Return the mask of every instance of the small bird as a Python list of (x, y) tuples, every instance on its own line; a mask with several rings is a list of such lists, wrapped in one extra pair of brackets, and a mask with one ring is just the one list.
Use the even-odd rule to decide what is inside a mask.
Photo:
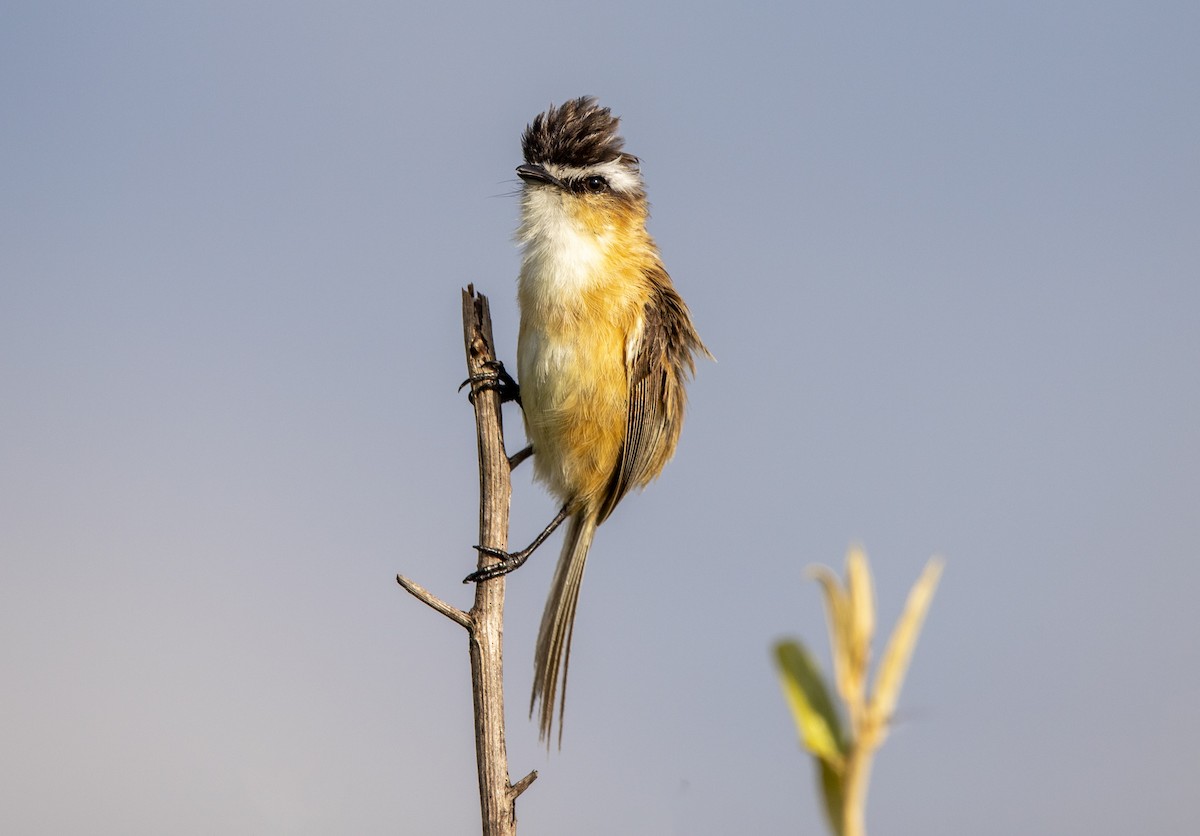
[(675, 289), (646, 226), (649, 208), (637, 157), (624, 152), (618, 118), (591, 97), (580, 97), (537, 115), (522, 136), (524, 163), (515, 170), (523, 181), (518, 242), (523, 245), (523, 261), (517, 285), (521, 315), (517, 355), (519, 394), (536, 477), (564, 504), (556, 517), (527, 549), (511, 553), (481, 549), (502, 559), (467, 578), (471, 581), (487, 580), (517, 568), (566, 518), (570, 522), (547, 600), (537, 640), (530, 712), (540, 703), (540, 736), (547, 740), (553, 726), (556, 692), (559, 700), (559, 746), (573, 621), (587, 556), (595, 531), (632, 487), (641, 488), (658, 476), (675, 451), (684, 415), (686, 380), (694, 374), (696, 355), (709, 356), (692, 323), (688, 308)]

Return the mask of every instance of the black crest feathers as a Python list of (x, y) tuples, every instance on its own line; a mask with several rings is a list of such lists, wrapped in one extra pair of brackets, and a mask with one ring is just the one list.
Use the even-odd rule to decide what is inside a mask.
[(600, 106), (594, 97), (585, 96), (552, 107), (535, 117), (523, 134), (522, 146), (525, 162), (529, 164), (553, 163), (575, 167), (585, 167), (619, 159), (624, 163), (636, 165), (636, 158), (622, 152), (624, 140), (618, 133), (619, 118), (612, 115), (610, 109)]

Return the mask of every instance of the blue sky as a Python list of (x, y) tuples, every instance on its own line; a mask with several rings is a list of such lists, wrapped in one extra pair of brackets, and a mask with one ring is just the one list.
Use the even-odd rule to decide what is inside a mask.
[[(470, 281), (491, 298), (500, 353), (515, 357), (516, 181), (520, 130), (549, 103), (592, 93), (622, 116), (628, 151), (641, 156), (663, 257), (717, 361), (700, 366), (681, 447), (663, 477), (600, 528), (579, 606), (563, 751), (546, 755), (522, 709), (557, 538), (509, 582), (506, 663), (511, 771), (542, 774), (519, 804), (521, 834), (790, 834), (821, 827), (810, 764), (800, 751), (768, 655), (774, 639), (795, 634), (826, 653), (819, 595), (802, 570), (862, 542), (873, 560), (883, 626), (889, 626), (926, 558), (940, 553), (947, 567), (873, 781), (867, 823), (881, 834), (1184, 833), (1196, 820), (1200, 636), (1193, 613), (1200, 582), (1200, 56), (1200, 10), (1188, 3), (634, 4), (604, 4), (9, 4), (0, 19), (0, 447), (0, 825), (19, 833), (465, 833), (478, 827), (464, 634), (394, 586), (399, 571), (465, 607), (477, 523), (473, 423), (463, 396), (459, 289)], [(512, 540), (527, 541), (555, 511), (554, 501), (516, 472)], [(511, 447), (524, 443), (516, 411), (507, 414)]]

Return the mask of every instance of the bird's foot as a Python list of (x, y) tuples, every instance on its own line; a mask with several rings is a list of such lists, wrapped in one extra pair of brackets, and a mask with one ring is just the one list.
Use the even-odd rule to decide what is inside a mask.
[(471, 388), (467, 398), (472, 404), (476, 395), (482, 391), (493, 390), (499, 393), (501, 403), (514, 401), (521, 405), (520, 388), (517, 382), (506, 370), (502, 361), (498, 360), (489, 360), (482, 364), (488, 371), (469, 377), (458, 387), (459, 391), (469, 385)]
[(495, 548), (477, 545), (473, 547), (480, 552), (498, 558), (499, 562), (480, 568), (463, 579), (463, 583), (476, 583), (505, 575), (521, 566), (528, 558), (534, 549), (530, 548), (511, 553)]

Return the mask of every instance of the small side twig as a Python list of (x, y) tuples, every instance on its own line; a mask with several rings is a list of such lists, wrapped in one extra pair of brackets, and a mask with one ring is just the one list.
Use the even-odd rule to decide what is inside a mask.
[(511, 786), (510, 793), (513, 799), (517, 797), (529, 787), (538, 776), (537, 770), (533, 770), (517, 782)]
[(469, 630), (472, 628), (472, 619), (468, 613), (444, 601), (431, 593), (423, 587), (401, 575), (397, 573), (396, 580), (399, 585), (419, 600)]
[(532, 455), (533, 451), (532, 445), (528, 445), (508, 458), (508, 461), (510, 470), (514, 470), (523, 462)]

